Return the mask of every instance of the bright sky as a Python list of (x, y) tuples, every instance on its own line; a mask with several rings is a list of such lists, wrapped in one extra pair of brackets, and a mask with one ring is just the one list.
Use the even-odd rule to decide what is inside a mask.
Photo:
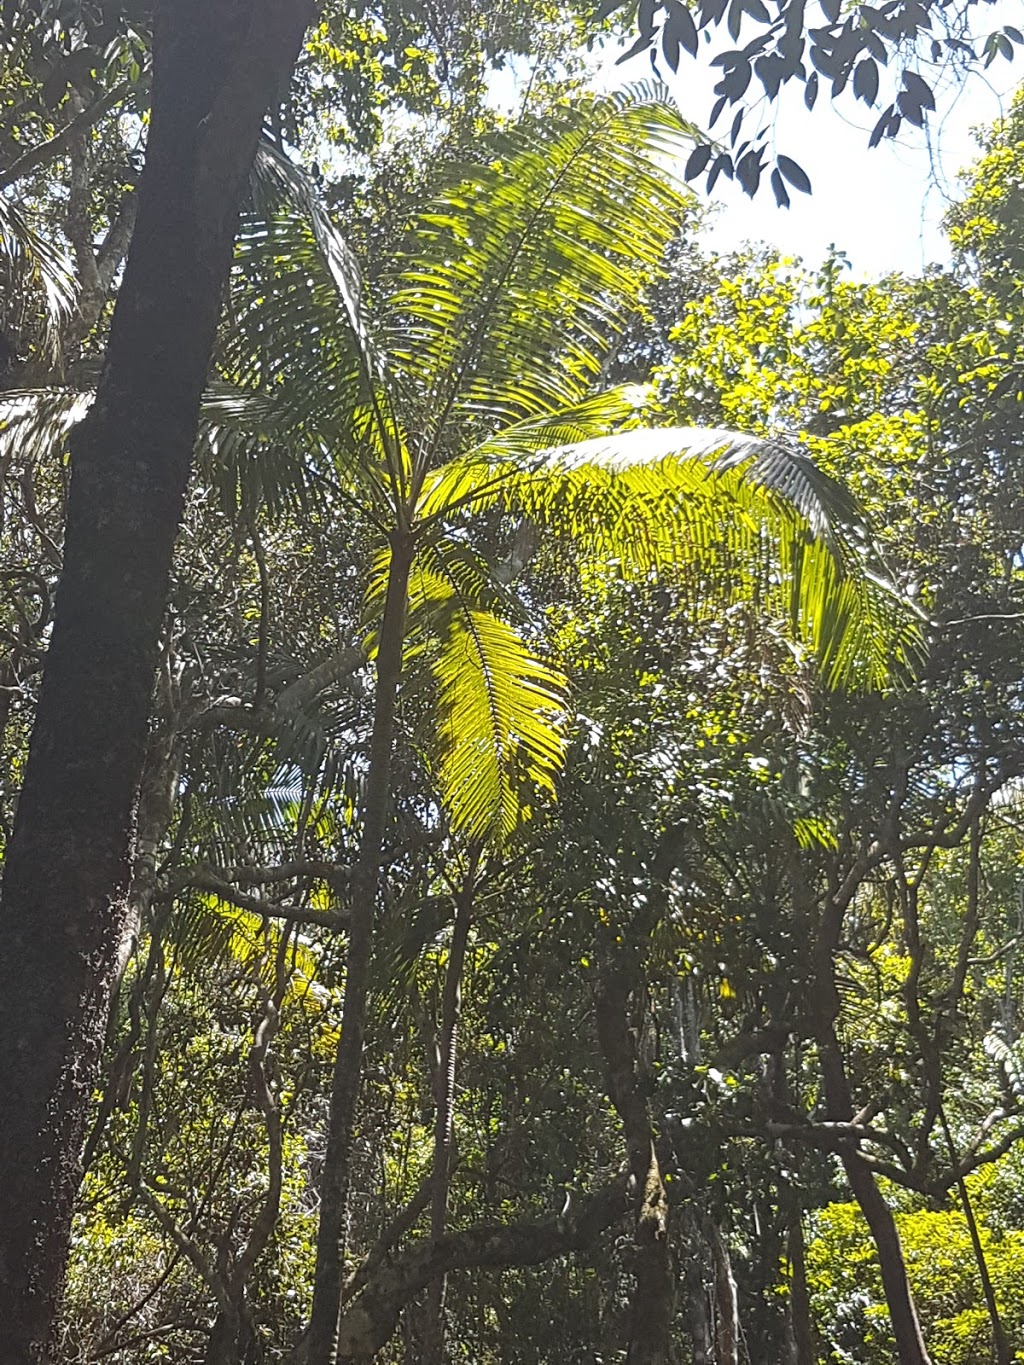
[[(918, 274), (927, 263), (946, 259), (947, 250), (941, 229), (942, 215), (955, 192), (958, 173), (974, 159), (976, 148), (971, 129), (991, 123), (1004, 111), (1017, 81), (1024, 80), (1024, 53), (1012, 65), (1001, 58), (983, 75), (972, 75), (965, 86), (954, 84), (937, 93), (938, 108), (926, 133), (912, 129), (898, 141), (869, 150), (866, 143), (877, 114), (847, 94), (831, 109), (823, 93), (813, 114), (803, 108), (802, 87), (788, 92), (778, 117), (775, 136), (778, 151), (794, 156), (809, 174), (814, 192), (810, 197), (792, 191), (792, 208), (779, 210), (766, 183), (752, 202), (733, 184), (720, 177), (711, 199), (721, 207), (708, 232), (716, 250), (725, 252), (747, 241), (770, 242), (786, 253), (817, 263), (833, 243), (848, 254), (856, 277), (873, 276), (896, 270)], [(706, 120), (714, 100), (712, 89), (718, 73), (683, 56), (678, 75), (671, 83), (683, 114), (699, 125)], [(1024, 0), (1003, 0), (984, 8), (985, 31), (1008, 22), (1024, 29)], [(618, 68), (610, 57), (602, 68), (601, 83), (611, 86), (651, 76), (649, 61), (642, 57)], [(730, 120), (726, 114), (715, 132), (727, 131)]]

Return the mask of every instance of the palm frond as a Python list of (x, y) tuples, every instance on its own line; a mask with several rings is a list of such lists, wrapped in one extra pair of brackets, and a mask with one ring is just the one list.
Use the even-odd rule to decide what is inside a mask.
[(281, 435), (288, 431), (288, 448), (304, 451), (304, 458), (328, 465), (350, 482), (355, 472), (381, 503), (387, 500), (385, 484), (400, 485), (407, 479), (409, 466), (401, 423), (397, 417), (387, 359), (379, 346), (358, 262), (302, 171), (266, 143), (255, 161), (253, 207), (243, 218), (236, 248), (230, 322), (225, 329), (222, 362), (225, 377), (240, 387), (274, 395)]
[(424, 510), (437, 516), (448, 502), (475, 512), (494, 506), (524, 516), (566, 538), (584, 559), (615, 565), (630, 576), (689, 565), (697, 568), (712, 602), (753, 596), (765, 609), (788, 617), (799, 639), (812, 649), (830, 686), (858, 680), (876, 687), (915, 652), (917, 631), (904, 605), (870, 566), (869, 544), (854, 502), (844, 487), (820, 471), (806, 454), (786, 441), (761, 439), (719, 429), (665, 428), (632, 430), (550, 448), (522, 458), (486, 444), (436, 471), (424, 492)]
[(443, 448), (448, 430), (513, 423), (577, 404), (594, 384), (617, 334), (638, 302), (644, 280), (661, 265), (665, 247), (678, 230), (691, 199), (672, 169), (695, 134), (661, 87), (642, 87), (564, 110), (559, 117), (495, 143), (491, 160), (449, 176), (412, 226), (389, 283), (391, 292), (384, 315), (388, 350), (408, 398), (419, 406), (423, 445)]
[[(193, 894), (184, 900), (171, 918), (166, 936), (168, 945), (173, 951), (178, 969), (185, 975), (207, 979), (211, 965), (239, 968), (246, 976), (258, 978), (267, 988), (275, 985), (275, 961), (281, 944), (282, 932), (278, 925), (209, 893)], [(292, 935), (286, 950), (289, 979), (284, 1002), (310, 1003), (318, 1013), (320, 1004), (316, 993), (310, 990), (318, 975), (319, 957), (308, 945)]]
[(64, 387), (50, 387), (30, 390), (10, 390), (0, 394), (0, 467), (17, 456), (23, 464), (32, 464), (45, 459), (63, 446), (71, 429), (85, 416), (92, 401), (93, 393)]
[(293, 209), (309, 224), (320, 258), (326, 266), (335, 285), (350, 331), (360, 344), (368, 372), (377, 373), (384, 362), (377, 351), (366, 308), (366, 292), (359, 263), (344, 236), (339, 232), (307, 175), (274, 144), (265, 138), (260, 142), (251, 172), (250, 185), (254, 214), (269, 222), (284, 209)]
[[(564, 750), (567, 681), (507, 619), (522, 612), (486, 562), (463, 538), (439, 536), (422, 544), (409, 576), (404, 657), (406, 666), (426, 656), (437, 696), (430, 710), (427, 752), (435, 767), (441, 799), (454, 829), (472, 839), (502, 842), (529, 813), (531, 794), (552, 793)], [(367, 649), (373, 655), (388, 582), (390, 551), (385, 545), (376, 557), (366, 595)]]
[(5, 262), (10, 284), (19, 287), (39, 290), (42, 303), (44, 341), (51, 354), (55, 351), (61, 326), (73, 315), (77, 299), (76, 278), (72, 261), (63, 248), (49, 241), (36, 230), (25, 213), (8, 197), (0, 192), (0, 258)]
[(510, 624), (490, 612), (470, 607), (453, 612), (433, 665), (440, 701), (440, 736), (439, 773), (441, 789), (454, 828), (471, 839), (507, 839), (530, 812), (531, 791), (554, 795), (554, 779), (561, 766), (565, 744), (564, 719), (567, 686), (564, 676), (540, 657)]
[(636, 417), (650, 396), (647, 386), (630, 384), (603, 391), (552, 413), (518, 422), (493, 433), (465, 454), (453, 458), (427, 475), (416, 507), (417, 520), (423, 523), (444, 520), (465, 506), (484, 507), (489, 484), (493, 484), (495, 503), (500, 502), (502, 485), (511, 473), (543, 466), (550, 450), (572, 446), (604, 435)]

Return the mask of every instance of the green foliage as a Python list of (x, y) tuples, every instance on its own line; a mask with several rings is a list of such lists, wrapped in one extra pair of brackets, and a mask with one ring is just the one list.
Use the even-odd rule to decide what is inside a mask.
[[(924, 1332), (935, 1360), (945, 1365), (968, 1365), (988, 1359), (990, 1328), (966, 1219), (954, 1202), (944, 1209), (908, 1208), (897, 1214), (897, 1224)], [(832, 1365), (874, 1365), (891, 1360), (894, 1350), (875, 1254), (862, 1216), (854, 1203), (831, 1204), (813, 1217), (814, 1235), (808, 1246), (808, 1271), (819, 1329), (827, 1345), (825, 1359)], [(1024, 1261), (1024, 1235), (1015, 1229), (993, 1229), (986, 1226), (992, 1179), (990, 1172), (967, 1180), (976, 1216), (982, 1221), (981, 1242), (1007, 1336), (1018, 1347), (1014, 1359), (1024, 1359), (1024, 1297), (1020, 1290)]]

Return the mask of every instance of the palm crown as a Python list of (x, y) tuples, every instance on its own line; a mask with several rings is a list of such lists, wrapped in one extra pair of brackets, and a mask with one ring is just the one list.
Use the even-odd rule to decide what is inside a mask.
[[(475, 840), (508, 835), (519, 819), (524, 782), (550, 791), (562, 756), (566, 681), (540, 647), (472, 537), (484, 514), (506, 514), (566, 537), (576, 559), (638, 575), (698, 566), (709, 605), (743, 595), (789, 621), (832, 685), (859, 678), (875, 686), (912, 643), (913, 632), (894, 597), (870, 571), (863, 529), (850, 496), (790, 443), (707, 429), (641, 427), (638, 420), (649, 395), (641, 386), (599, 390), (600, 378), (620, 333), (687, 212), (688, 194), (676, 168), (693, 135), (659, 87), (644, 87), (572, 107), (489, 146), (488, 160), (450, 172), (417, 213), (370, 291), (352, 254), (300, 174), (268, 147), (260, 153), (255, 202), (240, 239), (223, 371), (231, 386), (209, 397), (205, 441), (216, 479), (259, 486), (271, 502), (325, 477), (370, 520), (381, 540), (366, 594), (370, 644), (376, 650), (388, 595), (399, 602), (404, 654), (426, 650), (435, 687), (437, 776), (454, 827)], [(37, 435), (52, 438), (55, 416), (80, 416), (80, 408), (14, 397), (8, 440), (32, 422)]]
[(550, 789), (562, 753), (565, 680), (517, 621), (513, 602), (473, 543), (473, 522), (492, 509), (568, 536), (578, 559), (616, 562), (622, 572), (641, 574), (698, 563), (712, 596), (755, 595), (767, 611), (786, 614), (833, 684), (859, 677), (876, 684), (910, 639), (894, 599), (867, 570), (862, 533), (852, 499), (794, 446), (720, 431), (640, 428), (644, 389), (595, 390), (617, 337), (686, 213), (688, 197), (676, 168), (692, 133), (659, 89), (645, 88), (575, 107), (493, 146), (489, 161), (453, 172), (414, 217), (370, 299), (348, 250), (315, 203), (298, 204), (294, 177), (287, 206), (251, 219), (240, 248), (231, 353), (235, 380), (272, 397), (272, 424), (358, 498), (382, 537), (367, 596), (374, 643), (390, 585), (402, 595), (406, 653), (429, 640), (439, 713), (438, 772), (453, 824), (474, 839), (509, 833), (517, 821), (522, 780)]

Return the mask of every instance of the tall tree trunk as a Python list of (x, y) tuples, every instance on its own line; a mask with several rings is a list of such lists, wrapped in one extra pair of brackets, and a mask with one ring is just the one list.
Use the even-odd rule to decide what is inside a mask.
[[(992, 1358), (996, 1365), (1012, 1365), (1013, 1358), (1012, 1349), (1001, 1320), (994, 1288), (972, 1203), (963, 1175), (957, 1174), (957, 1185), (965, 1218), (968, 1225), (972, 1246), (992, 1329)], [(958, 1171), (959, 1161), (944, 1106), (939, 1102), (939, 1116), (953, 1172)]]
[[(901, 1244), (894, 1217), (879, 1188), (873, 1173), (856, 1148), (847, 1145), (840, 1153), (848, 1183), (869, 1227), (877, 1251), (886, 1300), (897, 1348), (899, 1365), (931, 1365), (911, 1291)], [(840, 1047), (835, 1032), (834, 1021), (838, 1016), (838, 996), (830, 965), (827, 977), (818, 979), (819, 998), (824, 996), (824, 1009), (819, 1005), (819, 1050), (828, 1119), (848, 1123), (854, 1115), (852, 1098)]]
[(397, 697), (401, 678), (409, 577), (415, 552), (413, 537), (403, 531), (392, 536), (392, 552), (384, 614), (378, 647), (376, 696), (359, 856), (353, 879), (341, 1034), (335, 1063), (321, 1196), (312, 1311), (304, 1352), (310, 1365), (335, 1365), (342, 1292), (353, 1135), (361, 1080), (374, 919), (381, 877), (381, 859), (391, 799), (391, 770)]
[[(461, 988), (474, 900), (474, 884), (476, 861), (475, 855), (471, 860), (466, 882), (456, 897), (456, 910), (442, 999), (441, 1033), (436, 1079), (436, 1108), (429, 1236), (436, 1241), (446, 1233), (453, 1154), (453, 1130), (457, 1061), (457, 1040), (461, 1001)], [(441, 1276), (428, 1289), (422, 1357), (423, 1365), (442, 1365), (444, 1354), (444, 1307), (447, 1277)]]
[(740, 1365), (740, 1333), (738, 1293), (728, 1250), (717, 1223), (708, 1216), (704, 1221), (704, 1229), (712, 1255), (717, 1312), (716, 1319), (716, 1365)]
[(598, 1037), (607, 1068), (609, 1095), (623, 1123), (635, 1198), (635, 1278), (627, 1365), (672, 1365), (672, 1334), (676, 1297), (676, 1276), (669, 1239), (669, 1206), (658, 1159), (646, 1095), (637, 1069), (635, 1046), (629, 1030), (627, 1012), (630, 988), (624, 968), (606, 970), (595, 1001)]
[(817, 1365), (818, 1355), (806, 1269), (805, 1245), (800, 1207), (795, 1207), (792, 1212), (788, 1236), (788, 1252), (790, 1271), (788, 1314), (796, 1365)]
[(92, 411), (72, 436), (72, 473), (62, 575), (23, 790), (6, 861), (0, 916), (0, 1095), (0, 1365), (45, 1360), (63, 1279), (84, 1129), (104, 1035), (130, 876), (133, 809), (144, 757), (158, 638), (164, 613), (170, 567), (241, 196), (265, 110), (290, 73), (312, 7), (306, 0), (159, 0), (155, 16), (152, 114), (135, 231), (114, 315), (108, 351)]

